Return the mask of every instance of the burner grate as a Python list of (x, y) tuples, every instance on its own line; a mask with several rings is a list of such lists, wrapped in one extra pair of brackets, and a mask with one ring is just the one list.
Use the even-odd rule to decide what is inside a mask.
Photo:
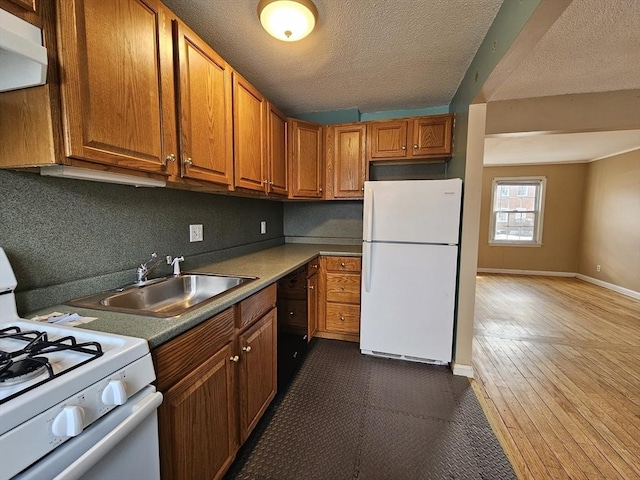
[[(53, 340), (49, 339), (47, 333), (34, 330), (28, 330), (22, 331), (19, 327), (11, 326), (0, 330), (0, 340), (5, 339), (26, 342), (23, 347), (10, 351), (0, 350), (0, 387), (19, 384), (37, 377), (46, 371), (46, 376), (40, 381), (28, 386), (17, 392), (0, 400), (1, 404), (40, 385), (77, 368), (103, 355), (102, 346), (97, 342), (78, 343), (74, 336), (68, 336)], [(87, 355), (86, 359), (59, 372), (55, 373), (49, 359), (45, 356), (64, 351), (76, 352)]]

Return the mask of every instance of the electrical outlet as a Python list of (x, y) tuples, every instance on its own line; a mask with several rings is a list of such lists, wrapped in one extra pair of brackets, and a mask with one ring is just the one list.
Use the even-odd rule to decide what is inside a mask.
[(261, 221), (260, 224), (260, 233), (262, 234), (266, 234), (267, 230), (267, 222), (265, 221)]
[(203, 241), (203, 226), (204, 225), (200, 224), (189, 225), (189, 236), (190, 242), (198, 242)]
[(598, 265), (596, 265), (596, 271), (599, 272), (601, 271), (601, 267), (598, 263)]

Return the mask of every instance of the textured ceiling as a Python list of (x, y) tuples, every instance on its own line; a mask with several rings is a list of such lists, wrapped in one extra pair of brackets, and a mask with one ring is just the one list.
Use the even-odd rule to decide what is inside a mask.
[(237, 70), (266, 96), (288, 114), (356, 108), (363, 112), (448, 105), (503, 1), (494, 0), (314, 0), (319, 13), (316, 29), (306, 39), (291, 43), (276, 40), (264, 31), (257, 16), (257, 0), (163, 0), (166, 4)]
[(484, 165), (516, 165), (546, 163), (572, 163), (593, 161), (636, 149), (640, 149), (640, 130), (625, 130), (620, 131), (585, 132), (577, 133), (540, 135), (515, 135), (486, 137), (485, 144)]
[(573, 0), (557, 21), (491, 98), (491, 101), (538, 97), (576, 93), (585, 93), (640, 89), (640, 0)]

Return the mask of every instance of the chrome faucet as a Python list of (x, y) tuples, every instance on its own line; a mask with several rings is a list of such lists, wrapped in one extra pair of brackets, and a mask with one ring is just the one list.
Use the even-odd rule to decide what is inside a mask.
[(162, 263), (163, 259), (157, 257), (159, 256), (155, 252), (151, 254), (151, 258), (146, 262), (137, 267), (136, 272), (136, 284), (138, 284), (146, 282), (148, 275)]

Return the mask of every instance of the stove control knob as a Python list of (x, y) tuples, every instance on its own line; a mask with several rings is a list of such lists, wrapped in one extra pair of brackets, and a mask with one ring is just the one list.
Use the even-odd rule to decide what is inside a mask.
[(78, 406), (66, 406), (55, 418), (52, 425), (52, 431), (54, 435), (61, 437), (74, 437), (80, 434), (84, 427), (83, 421), (84, 419), (84, 412), (82, 408)]
[(111, 380), (104, 389), (101, 397), (102, 403), (108, 406), (112, 406), (123, 405), (128, 399), (124, 382), (120, 380)]

